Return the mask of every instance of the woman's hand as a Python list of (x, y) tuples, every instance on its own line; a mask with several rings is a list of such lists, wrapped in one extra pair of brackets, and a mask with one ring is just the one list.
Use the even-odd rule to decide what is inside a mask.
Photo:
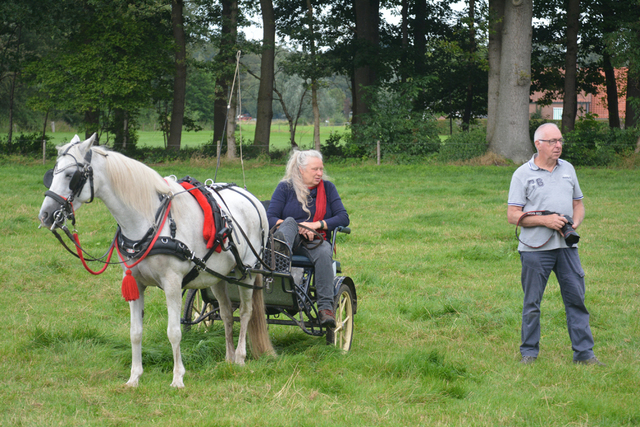
[(319, 220), (315, 222), (303, 222), (298, 224), (305, 227), (299, 227), (299, 234), (308, 240), (315, 240), (316, 234), (312, 230), (317, 230), (321, 229), (322, 224)]

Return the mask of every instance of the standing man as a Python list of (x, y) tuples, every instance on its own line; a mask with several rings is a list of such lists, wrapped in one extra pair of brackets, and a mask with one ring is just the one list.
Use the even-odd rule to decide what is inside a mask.
[(582, 194), (574, 168), (570, 163), (559, 159), (562, 152), (563, 141), (561, 132), (555, 124), (547, 123), (540, 126), (534, 134), (534, 141), (537, 151), (529, 161), (518, 168), (512, 177), (508, 199), (508, 223), (521, 227), (519, 249), (522, 265), (521, 280), (524, 293), (520, 351), (522, 356), (521, 363), (526, 364), (534, 363), (539, 353), (540, 327), (540, 306), (550, 273), (554, 272), (559, 283), (565, 308), (568, 330), (572, 345), (574, 364), (603, 365), (595, 356), (593, 350), (594, 341), (589, 324), (589, 314), (584, 303), (585, 293), (584, 272), (581, 266), (576, 243), (577, 235), (567, 244), (563, 229), (572, 219), (574, 230), (582, 223), (585, 213)]

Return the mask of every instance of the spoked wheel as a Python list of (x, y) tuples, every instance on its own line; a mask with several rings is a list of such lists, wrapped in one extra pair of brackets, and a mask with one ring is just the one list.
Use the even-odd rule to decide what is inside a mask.
[(345, 284), (342, 284), (336, 297), (334, 303), (334, 309), (336, 320), (336, 328), (327, 330), (327, 344), (332, 344), (344, 351), (349, 351), (351, 346), (353, 335), (353, 317), (354, 313), (353, 306), (353, 302), (354, 298), (350, 287)]
[[(202, 297), (201, 291), (197, 289), (189, 289), (186, 295), (183, 318), (189, 321), (193, 322), (200, 318), (204, 314), (210, 312), (214, 309), (212, 304), (205, 302)], [(213, 319), (211, 315), (200, 322), (193, 326), (200, 328), (200, 327), (207, 328), (213, 325)], [(184, 332), (191, 330), (192, 325), (188, 324), (184, 324)]]

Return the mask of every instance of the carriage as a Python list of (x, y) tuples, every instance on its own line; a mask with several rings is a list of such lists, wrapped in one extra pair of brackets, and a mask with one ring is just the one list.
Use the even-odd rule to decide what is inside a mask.
[[(349, 350), (353, 335), (353, 317), (358, 309), (355, 287), (351, 278), (336, 275), (334, 283), (336, 328), (327, 330), (320, 325), (315, 300), (313, 264), (307, 258), (273, 250), (273, 235), (268, 239), (268, 223), (264, 204), (246, 190), (237, 186), (214, 184), (199, 186), (170, 177), (164, 178), (146, 165), (103, 147), (92, 147), (96, 134), (82, 142), (77, 136), (59, 149), (55, 167), (45, 174), (44, 182), (48, 190), (38, 215), (42, 225), (50, 229), (67, 250), (80, 259), (87, 270), (93, 274), (100, 274), (111, 264), (118, 264), (123, 268), (122, 295), (130, 304), (132, 363), (128, 386), (136, 387), (142, 374), (142, 338), (145, 289), (156, 286), (164, 291), (168, 315), (167, 335), (172, 346), (174, 363), (172, 387), (182, 388), (185, 370), (180, 351), (181, 329), (221, 319), (225, 329), (226, 361), (241, 365), (245, 363), (247, 337), (251, 339), (253, 357), (275, 354), (267, 329), (268, 323), (299, 326), (306, 333), (318, 336), (326, 335), (329, 342), (344, 350)], [(103, 201), (119, 226), (109, 251), (103, 257), (93, 258), (82, 247), (78, 234), (69, 230), (67, 222), (75, 226), (75, 214), (82, 204), (92, 202), (95, 198)], [(104, 267), (99, 271), (92, 271), (85, 261), (103, 261)], [(214, 201), (204, 202), (198, 192), (206, 187)], [(67, 247), (57, 230), (64, 231), (77, 253)], [(233, 322), (239, 319), (240, 326), (236, 345), (233, 338)], [(114, 248), (118, 253), (119, 262), (110, 262)], [(219, 216), (211, 215), (216, 206), (223, 212)], [(340, 264), (334, 261), (335, 273), (341, 274)], [(338, 230), (348, 234), (349, 228)], [(335, 232), (331, 244), (335, 247)], [(238, 318), (232, 316), (237, 308)]]
[[(314, 275), (314, 266), (307, 257), (300, 255), (292, 255), (286, 245), (274, 245), (282, 251), (274, 251), (269, 243), (265, 251), (265, 264), (272, 266), (272, 270), (261, 270), (264, 277), (264, 299), (268, 324), (296, 326), (306, 333), (313, 336), (326, 336), (326, 342), (344, 351), (350, 350), (354, 329), (354, 316), (357, 310), (357, 295), (353, 280), (347, 276), (342, 276), (340, 261), (333, 260), (335, 277), (334, 282), (334, 311), (336, 318), (336, 329), (325, 328), (320, 325), (316, 303), (315, 289), (313, 285)], [(218, 303), (210, 288), (185, 290), (183, 315), (181, 322), (185, 330), (189, 330), (192, 326), (196, 325), (208, 328), (217, 320), (221, 320)], [(234, 309), (240, 305), (240, 299), (237, 287), (229, 286), (228, 293)], [(350, 233), (349, 227), (337, 227), (331, 238), (331, 248), (335, 249), (337, 233)], [(270, 244), (278, 239), (269, 239)], [(268, 201), (262, 203), (268, 208)]]

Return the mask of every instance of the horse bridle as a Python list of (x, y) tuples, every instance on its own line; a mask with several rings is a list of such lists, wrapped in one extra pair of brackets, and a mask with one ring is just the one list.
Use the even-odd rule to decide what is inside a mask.
[[(74, 173), (69, 183), (69, 189), (72, 193), (66, 198), (50, 190), (45, 191), (45, 197), (50, 197), (60, 204), (60, 208), (53, 213), (54, 221), (52, 227), (61, 226), (67, 219), (71, 219), (72, 225), (75, 225), (75, 217), (72, 203), (75, 197), (81, 193), (87, 181), (89, 181), (91, 190), (91, 198), (85, 203), (91, 203), (94, 198), (93, 171), (91, 164), (92, 154), (92, 150), (89, 149), (84, 158), (84, 163), (80, 163), (72, 154), (68, 153), (73, 144), (59, 157), (69, 155), (74, 159), (77, 169)], [(54, 174), (59, 173), (72, 166), (72, 164), (56, 172), (56, 168), (51, 169), (46, 172), (43, 178), (43, 184), (49, 189), (53, 180)]]

